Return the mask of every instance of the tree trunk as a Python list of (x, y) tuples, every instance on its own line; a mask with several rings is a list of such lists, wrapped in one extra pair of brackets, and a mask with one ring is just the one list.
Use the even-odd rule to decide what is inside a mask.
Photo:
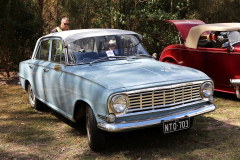
[(137, 5), (138, 1), (136, 0), (135, 1), (135, 17), (134, 22), (132, 27), (132, 31), (135, 31), (136, 27), (137, 19), (137, 12), (136, 14), (137, 10)]
[(38, 0), (39, 10), (39, 11), (42, 16), (43, 8), (43, 4), (44, 0)]
[(10, 77), (9, 70), (9, 57), (7, 56), (9, 56), (7, 52), (6, 51), (4, 55), (3, 51), (1, 51), (0, 56), (1, 62), (5, 72), (6, 72), (8, 79)]

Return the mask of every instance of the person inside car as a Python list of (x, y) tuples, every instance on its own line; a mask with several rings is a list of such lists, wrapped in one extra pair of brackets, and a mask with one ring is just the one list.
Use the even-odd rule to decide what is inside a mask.
[(210, 35), (210, 39), (212, 43), (213, 48), (221, 48), (222, 46), (222, 42), (220, 38), (218, 37), (221, 36), (221, 32), (219, 31), (212, 31)]
[(109, 50), (107, 51), (106, 52), (107, 55), (110, 56), (119, 56), (119, 52), (117, 48), (116, 50), (117, 47), (116, 40), (110, 40), (108, 44)]

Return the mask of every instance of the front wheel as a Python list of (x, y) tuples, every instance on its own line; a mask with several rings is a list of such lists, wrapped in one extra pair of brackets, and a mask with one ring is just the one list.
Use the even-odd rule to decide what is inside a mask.
[(105, 135), (104, 131), (103, 131), (97, 127), (97, 122), (94, 114), (90, 106), (87, 106), (86, 111), (86, 126), (88, 142), (90, 147), (93, 151), (99, 151), (104, 149), (105, 145)]
[(41, 111), (39, 110), (43, 110), (45, 107), (43, 103), (36, 98), (32, 88), (30, 84), (28, 86), (28, 96), (31, 107), (31, 108)]

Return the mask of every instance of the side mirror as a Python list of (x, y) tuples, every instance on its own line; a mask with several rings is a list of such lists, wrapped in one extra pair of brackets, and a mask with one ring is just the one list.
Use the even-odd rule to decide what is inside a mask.
[(58, 72), (59, 71), (62, 69), (61, 65), (57, 64), (59, 65), (55, 65), (54, 68), (54, 70)]
[(157, 60), (157, 54), (155, 53), (153, 53), (152, 58), (156, 60)]

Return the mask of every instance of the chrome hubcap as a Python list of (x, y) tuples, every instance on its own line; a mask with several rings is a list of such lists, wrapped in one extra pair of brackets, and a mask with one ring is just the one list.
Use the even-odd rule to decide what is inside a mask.
[(30, 85), (29, 94), (29, 100), (32, 106), (36, 105), (35, 104), (35, 96), (33, 92), (32, 87)]
[(87, 132), (88, 141), (91, 142), (91, 139), (90, 128), (89, 115), (87, 110), (86, 119), (87, 117), (86, 124), (87, 122), (86, 126)]

